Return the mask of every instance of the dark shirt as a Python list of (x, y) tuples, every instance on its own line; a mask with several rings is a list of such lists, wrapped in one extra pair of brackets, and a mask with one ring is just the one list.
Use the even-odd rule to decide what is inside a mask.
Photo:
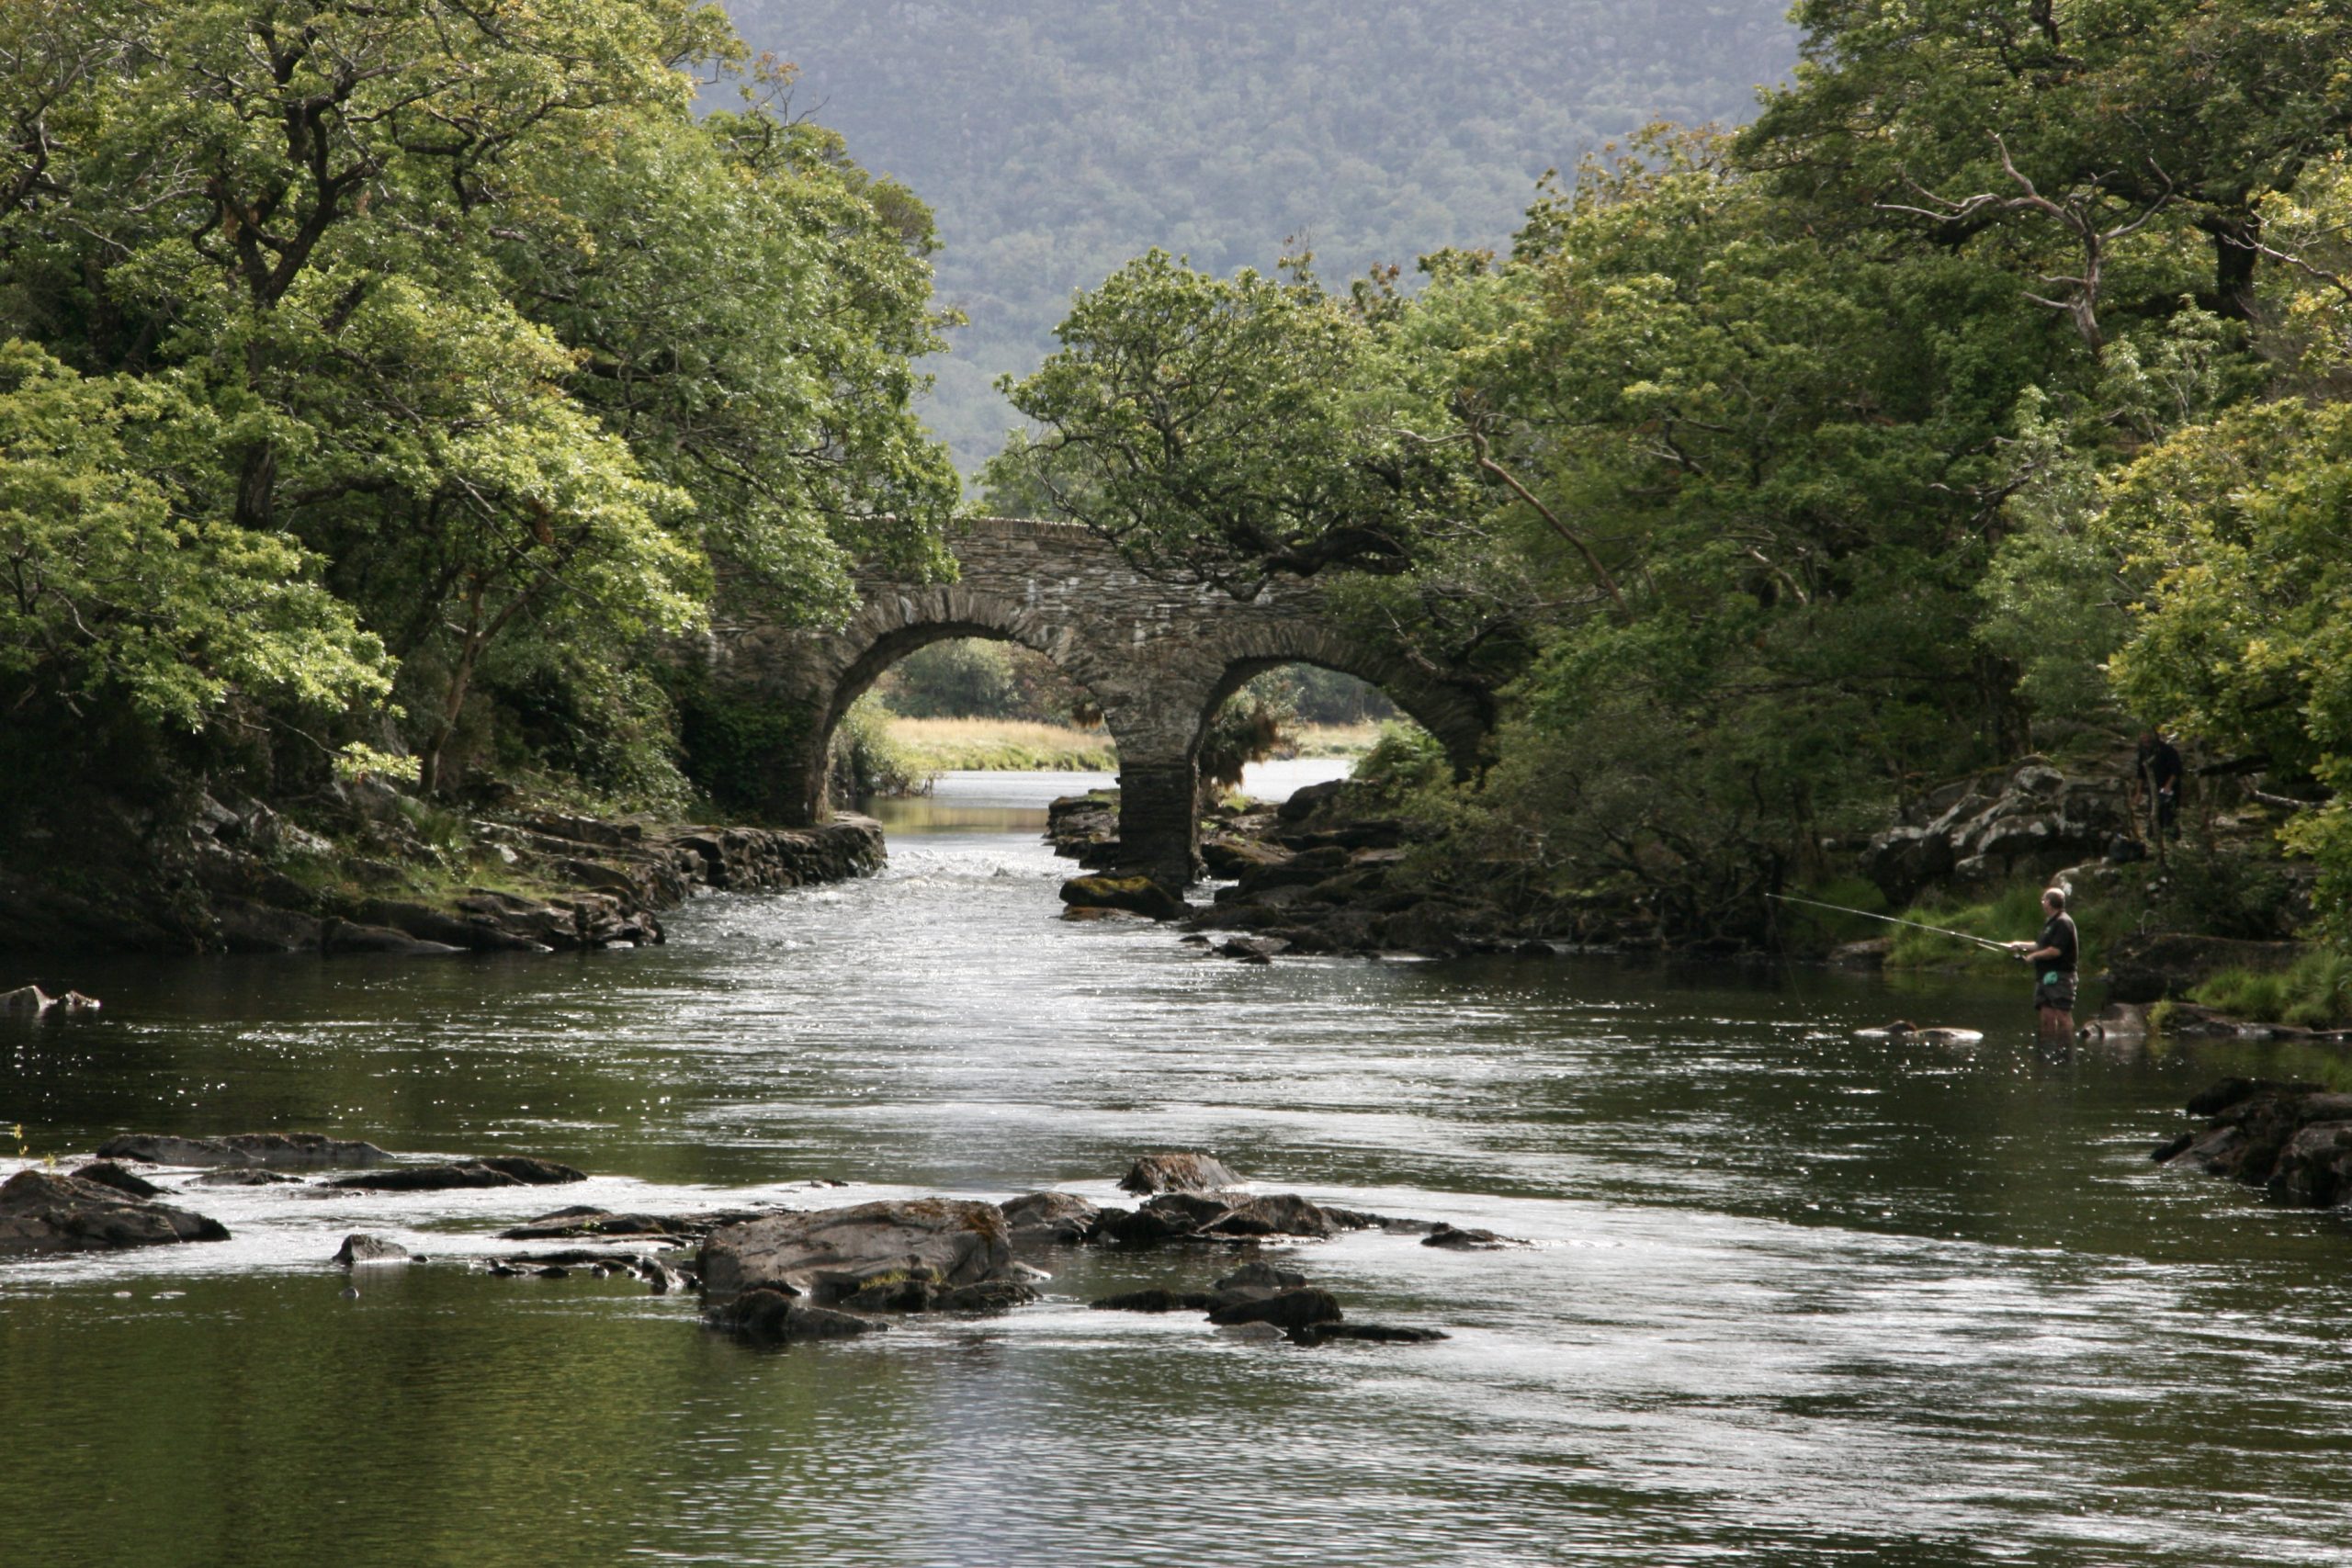
[(2078, 941), (2076, 930), (2071, 917), (2062, 912), (2050, 918), (2036, 942), (2036, 949), (2055, 949), (2057, 958), (2037, 961), (2037, 968), (2071, 973), (2077, 968)]
[(2183, 763), (2177, 750), (2167, 740), (2159, 739), (2151, 746), (2143, 747), (2137, 755), (2135, 771), (2157, 791), (2177, 787), (2184, 774)]

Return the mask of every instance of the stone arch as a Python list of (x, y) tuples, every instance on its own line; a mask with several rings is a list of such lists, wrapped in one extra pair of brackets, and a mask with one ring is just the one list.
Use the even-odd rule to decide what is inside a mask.
[(935, 642), (968, 637), (1012, 642), (1045, 656), (1095, 700), (1116, 745), (1120, 737), (1118, 711), (1106, 699), (1106, 679), (1091, 651), (1069, 625), (1055, 625), (1031, 609), (1005, 598), (956, 584), (889, 588), (868, 598), (850, 622), (821, 642), (816, 655), (816, 721), (801, 750), (799, 791), (808, 821), (824, 816), (832, 738), (848, 709), (892, 664)]
[(1491, 693), (1434, 678), (1399, 657), (1372, 649), (1337, 626), (1311, 619), (1239, 626), (1214, 639), (1213, 656), (1220, 664), (1201, 702), (1192, 739), (1193, 756), (1216, 711), (1252, 678), (1287, 664), (1306, 664), (1352, 676), (1375, 687), (1441, 742), (1458, 776), (1467, 777), (1476, 770), (1496, 718)]

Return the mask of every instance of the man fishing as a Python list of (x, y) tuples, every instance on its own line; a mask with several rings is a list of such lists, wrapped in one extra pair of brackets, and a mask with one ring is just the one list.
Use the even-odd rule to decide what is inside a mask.
[(2047, 918), (2040, 936), (2033, 941), (2007, 943), (2008, 950), (2032, 965), (2036, 976), (2034, 997), (2042, 1038), (2071, 1038), (2074, 1032), (2073, 1010), (2075, 999), (2079, 949), (2078, 934), (2072, 918), (2065, 913), (2066, 893), (2053, 886), (2043, 893), (2041, 902)]

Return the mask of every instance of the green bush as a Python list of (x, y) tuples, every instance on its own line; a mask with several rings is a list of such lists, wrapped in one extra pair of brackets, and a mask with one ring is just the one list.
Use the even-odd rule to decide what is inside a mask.
[(831, 794), (836, 801), (853, 801), (878, 795), (905, 795), (927, 793), (931, 783), (890, 736), (888, 711), (871, 692), (853, 704), (835, 728), (831, 753)]
[(1388, 796), (1400, 796), (1423, 786), (1442, 782), (1451, 777), (1451, 766), (1441, 743), (1430, 732), (1408, 719), (1382, 723), (1377, 742), (1356, 762), (1351, 777), (1376, 787)]

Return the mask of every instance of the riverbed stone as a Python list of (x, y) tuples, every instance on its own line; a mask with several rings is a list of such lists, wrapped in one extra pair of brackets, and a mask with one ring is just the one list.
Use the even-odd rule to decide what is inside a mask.
[(741, 1296), (764, 1289), (828, 1307), (855, 1294), (910, 1279), (921, 1283), (925, 1303), (967, 1286), (996, 1281), (1019, 1282), (1013, 1272), (1010, 1225), (995, 1204), (940, 1198), (877, 1201), (838, 1209), (771, 1216), (718, 1229), (703, 1240), (699, 1267), (712, 1309), (723, 1309)]
[(999, 1205), (1006, 1219), (1012, 1244), (1015, 1247), (1048, 1245), (1079, 1246), (1091, 1239), (1102, 1218), (1102, 1207), (1077, 1195), (1057, 1191), (1037, 1191), (1008, 1200)]
[(1157, 1314), (1181, 1311), (1207, 1311), (1218, 1304), (1221, 1298), (1208, 1292), (1179, 1292), (1160, 1286), (1096, 1299), (1089, 1304), (1096, 1310), (1121, 1311)]
[(483, 1157), (458, 1162), (393, 1167), (331, 1179), (322, 1185), (342, 1189), (386, 1191), (421, 1191), (558, 1184), (586, 1180), (586, 1173), (570, 1166), (532, 1156), (503, 1156)]
[(2302, 1206), (2331, 1207), (2352, 1201), (2352, 1096), (2307, 1083), (2231, 1077), (2219, 1081), (2190, 1101), (2190, 1112), (2212, 1118), (2204, 1129), (2178, 1135), (2154, 1151), (2154, 1157), (2170, 1168), (2197, 1169), (2264, 1188), (2276, 1201)]
[(331, 1260), (346, 1268), (371, 1265), (404, 1264), (412, 1260), (408, 1249), (399, 1244), (363, 1233), (354, 1233), (346, 1236)]
[(77, 1179), (113, 1188), (134, 1198), (150, 1199), (160, 1197), (164, 1190), (109, 1161), (98, 1161), (84, 1166), (70, 1173)]
[(1306, 1287), (1309, 1281), (1305, 1274), (1262, 1260), (1252, 1260), (1213, 1280), (1212, 1290), (1219, 1295), (1235, 1299), (1272, 1294)]
[(1317, 1204), (1296, 1194), (1276, 1194), (1252, 1198), (1235, 1203), (1200, 1227), (1201, 1235), (1212, 1236), (1258, 1237), (1280, 1235), (1322, 1239), (1337, 1235), (1341, 1228)]
[(731, 1330), (753, 1340), (770, 1342), (854, 1337), (885, 1329), (888, 1325), (876, 1319), (812, 1304), (776, 1290), (756, 1288), (709, 1311), (707, 1320), (715, 1326)]
[(1460, 1227), (1442, 1223), (1433, 1231), (1423, 1238), (1420, 1245), (1429, 1247), (1460, 1251), (1498, 1250), (1523, 1245), (1487, 1229)]
[(1214, 1190), (1237, 1186), (1241, 1179), (1214, 1156), (1196, 1152), (1164, 1152), (1138, 1156), (1118, 1184), (1122, 1190), (1137, 1194)]
[(169, 1166), (301, 1168), (388, 1165), (393, 1156), (370, 1142), (337, 1140), (314, 1132), (241, 1134), (220, 1137), (188, 1137), (167, 1134), (126, 1134), (108, 1140), (96, 1152), (102, 1160), (131, 1159)]
[(775, 1211), (745, 1209), (676, 1215), (613, 1212), (592, 1205), (576, 1205), (553, 1212), (497, 1233), (502, 1239), (532, 1241), (580, 1237), (639, 1237), (669, 1240), (698, 1239), (721, 1224), (741, 1223)]
[(1071, 878), (1063, 884), (1059, 893), (1065, 904), (1074, 908), (1098, 908), (1136, 913), (1159, 921), (1181, 919), (1191, 911), (1182, 898), (1158, 881), (1144, 875), (1097, 875)]
[(0, 1257), (114, 1249), (185, 1242), (227, 1240), (230, 1234), (218, 1222), (183, 1210), (134, 1197), (111, 1186), (42, 1168), (26, 1168), (0, 1186)]
[(1336, 1298), (1329, 1292), (1308, 1285), (1266, 1296), (1233, 1301), (1210, 1310), (1209, 1321), (1221, 1326), (1250, 1323), (1264, 1323), (1290, 1332), (1319, 1324), (1341, 1322), (1345, 1314)]

